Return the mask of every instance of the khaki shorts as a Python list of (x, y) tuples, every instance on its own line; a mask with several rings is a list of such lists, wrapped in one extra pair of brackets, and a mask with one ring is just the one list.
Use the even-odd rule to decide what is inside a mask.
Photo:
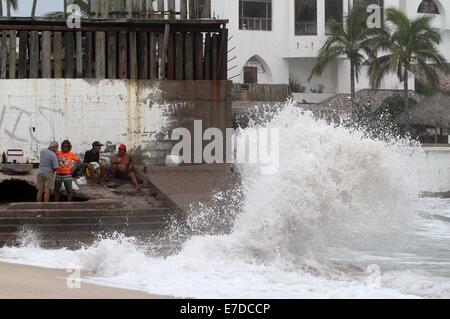
[(43, 175), (37, 175), (36, 184), (36, 188), (39, 190), (43, 190), (48, 189), (53, 190), (54, 186), (54, 174), (55, 173), (51, 172)]

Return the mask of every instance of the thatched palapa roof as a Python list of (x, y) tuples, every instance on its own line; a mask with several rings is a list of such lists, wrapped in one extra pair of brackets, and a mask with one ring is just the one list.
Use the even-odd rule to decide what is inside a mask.
[(427, 125), (431, 127), (450, 127), (450, 95), (445, 94), (441, 93), (436, 94), (426, 98), (421, 102), (414, 106), (401, 117), (400, 122), (404, 123), (407, 122), (410, 124)]

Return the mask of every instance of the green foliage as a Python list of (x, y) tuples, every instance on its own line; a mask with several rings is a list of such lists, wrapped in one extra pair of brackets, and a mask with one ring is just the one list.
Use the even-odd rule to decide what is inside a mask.
[(431, 96), (439, 92), (439, 88), (435, 86), (427, 84), (420, 80), (416, 78), (415, 83), (415, 91), (420, 94), (428, 96)]
[(302, 85), (302, 83), (297, 81), (295, 78), (290, 78), (289, 81), (289, 87), (291, 91), (291, 92), (296, 93), (303, 93), (306, 91), (306, 87)]

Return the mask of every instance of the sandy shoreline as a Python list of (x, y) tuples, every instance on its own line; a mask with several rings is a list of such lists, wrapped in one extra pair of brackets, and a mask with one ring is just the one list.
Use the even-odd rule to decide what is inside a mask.
[(67, 284), (67, 279), (71, 274), (63, 269), (50, 269), (38, 267), (17, 264), (0, 262), (0, 299), (162, 299), (170, 297), (149, 294), (142, 292), (94, 285), (81, 282), (81, 288), (69, 288)]

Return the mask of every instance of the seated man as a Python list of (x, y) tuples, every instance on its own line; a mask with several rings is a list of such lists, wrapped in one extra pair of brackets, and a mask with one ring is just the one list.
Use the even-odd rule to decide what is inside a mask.
[(102, 178), (104, 177), (105, 167), (100, 164), (100, 151), (103, 144), (97, 141), (92, 143), (92, 149), (86, 152), (85, 154), (83, 163), (86, 168), (86, 176), (91, 180), (93, 185), (97, 185), (97, 180), (98, 178), (103, 185)]
[(130, 178), (136, 188), (137, 193), (142, 188), (138, 181), (136, 175), (134, 171), (134, 167), (132, 158), (127, 152), (126, 146), (122, 143), (119, 147), (119, 153), (113, 156), (111, 161), (111, 165), (112, 183), (116, 184), (116, 177), (123, 178)]
[(55, 201), (59, 202), (60, 198), (62, 186), (63, 182), (68, 196), (68, 201), (71, 202), (73, 197), (72, 182), (73, 179), (72, 176), (79, 163), (78, 157), (71, 151), (72, 147), (70, 141), (66, 140), (61, 143), (61, 151), (56, 153), (59, 161), (59, 166), (56, 171), (55, 181), (54, 183)]

